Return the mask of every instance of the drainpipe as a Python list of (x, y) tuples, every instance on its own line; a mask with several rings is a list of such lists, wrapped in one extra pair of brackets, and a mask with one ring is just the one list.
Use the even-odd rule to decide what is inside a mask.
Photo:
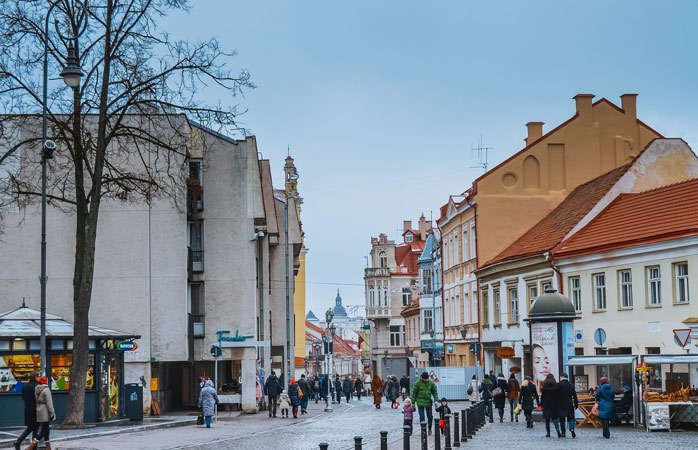
[(545, 255), (546, 261), (552, 269), (553, 269), (557, 276), (558, 282), (558, 289), (559, 293), (564, 295), (564, 291), (563, 284), (562, 274), (560, 270), (554, 263), (554, 259), (553, 259), (551, 251), (547, 251), (544, 255)]
[[(264, 232), (260, 230), (257, 234), (258, 258), (258, 279), (259, 301), (259, 340), (263, 342), (264, 340), (264, 303), (263, 299), (264, 295), (263, 272), (264, 263), (263, 262), (263, 246)], [(265, 370), (265, 351), (264, 346), (260, 346), (260, 367), (262, 370), (262, 376), (264, 380), (266, 375)]]

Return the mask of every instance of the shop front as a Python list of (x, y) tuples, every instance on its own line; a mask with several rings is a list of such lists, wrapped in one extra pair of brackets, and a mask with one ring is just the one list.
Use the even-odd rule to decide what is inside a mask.
[(641, 356), (642, 364), (637, 368), (641, 375), (641, 390), (642, 422), (648, 430), (668, 430), (683, 426), (694, 428), (698, 423), (698, 390), (694, 388), (698, 380), (698, 354), (660, 355), (655, 354)]
[[(24, 406), (21, 395), (22, 384), (30, 378), (31, 372), (40, 372), (40, 312), (23, 306), (0, 316), (0, 423), (9, 426), (22, 425), (24, 421)], [(89, 352), (88, 367), (86, 372), (85, 421), (91, 423), (124, 417), (123, 352), (135, 348), (138, 336), (90, 326), (89, 331)], [(64, 420), (71, 379), (73, 340), (73, 326), (58, 316), (46, 314), (47, 356), (46, 372), (52, 392), (57, 422)]]

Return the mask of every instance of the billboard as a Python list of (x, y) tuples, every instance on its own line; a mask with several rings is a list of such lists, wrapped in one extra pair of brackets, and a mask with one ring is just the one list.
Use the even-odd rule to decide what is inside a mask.
[(557, 382), (559, 378), (559, 364), (558, 345), (557, 322), (533, 322), (531, 326), (532, 363), (533, 379), (540, 394), (540, 388), (544, 380), (548, 374), (553, 374)]

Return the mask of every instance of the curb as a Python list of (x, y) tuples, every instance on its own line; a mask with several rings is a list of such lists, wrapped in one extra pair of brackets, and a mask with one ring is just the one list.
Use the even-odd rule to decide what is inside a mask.
[[(59, 437), (51, 439), (51, 442), (58, 442), (94, 438), (125, 433), (130, 433), (170, 428), (189, 425), (196, 424), (196, 418), (184, 419), (170, 422), (144, 425), (138, 425), (121, 429), (111, 430), (72, 436)], [(0, 448), (11, 448), (14, 442), (14, 439), (0, 441)]]

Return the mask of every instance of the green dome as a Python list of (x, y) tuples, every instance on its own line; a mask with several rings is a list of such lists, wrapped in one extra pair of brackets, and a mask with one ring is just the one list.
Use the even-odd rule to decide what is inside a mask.
[(534, 302), (530, 309), (528, 316), (529, 320), (554, 319), (573, 319), (577, 316), (572, 301), (567, 297), (559, 293), (553, 289), (548, 289), (545, 293), (535, 298)]

